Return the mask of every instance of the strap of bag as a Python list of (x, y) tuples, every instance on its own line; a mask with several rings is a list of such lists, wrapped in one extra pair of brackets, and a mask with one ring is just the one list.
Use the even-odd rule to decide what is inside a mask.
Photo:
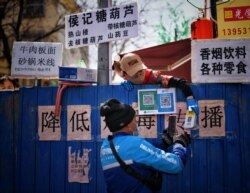
[(159, 190), (161, 187), (161, 183), (162, 179), (161, 178), (161, 174), (157, 173), (157, 176), (153, 178), (154, 177), (146, 177), (137, 172), (131, 167), (128, 165), (121, 159), (116, 150), (112, 140), (113, 138), (112, 136), (108, 136), (108, 140), (112, 151), (116, 159), (119, 163), (120, 165), (129, 175), (133, 176), (141, 181), (145, 184), (149, 186), (151, 188), (155, 190)]

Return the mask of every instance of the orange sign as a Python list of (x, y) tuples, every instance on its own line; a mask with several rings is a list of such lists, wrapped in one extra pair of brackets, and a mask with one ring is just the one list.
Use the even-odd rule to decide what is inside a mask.
[(227, 3), (219, 4), (217, 4), (217, 13), (218, 33), (218, 38), (240, 38), (245, 37), (249, 38), (250, 36), (250, 1), (240, 0), (235, 0)]

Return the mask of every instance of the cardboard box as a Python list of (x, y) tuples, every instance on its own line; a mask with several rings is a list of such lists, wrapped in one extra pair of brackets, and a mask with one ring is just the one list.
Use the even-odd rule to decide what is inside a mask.
[(82, 82), (89, 82), (96, 83), (97, 81), (97, 70), (95, 69), (82, 68), (76, 67), (70, 67), (60, 66), (59, 69), (59, 80), (61, 81), (65, 81)]

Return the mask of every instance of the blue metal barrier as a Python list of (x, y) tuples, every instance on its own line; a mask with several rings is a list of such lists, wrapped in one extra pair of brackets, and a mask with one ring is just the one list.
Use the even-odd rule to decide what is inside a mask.
[[(19, 91), (11, 92), (0, 92), (0, 193), (78, 193), (82, 192), (97, 193), (101, 193), (105, 192), (105, 184), (100, 164), (99, 151), (102, 142), (101, 135), (99, 109), (100, 104), (110, 98), (116, 98), (126, 103), (130, 103), (137, 101), (137, 90), (147, 88), (159, 88), (155, 85), (141, 85), (136, 87), (131, 91), (127, 91), (121, 86), (96, 86), (74, 87), (67, 88), (62, 96), (61, 111), (61, 121), (62, 137), (60, 141), (39, 141), (38, 134), (38, 106), (49, 105), (55, 105), (57, 87), (47, 87), (23, 88)], [(161, 193), (236, 193), (250, 193), (250, 126), (249, 122), (250, 114), (250, 84), (191, 84), (192, 88), (197, 100), (211, 99), (220, 99), (225, 101), (226, 131), (226, 136), (218, 138), (197, 138), (192, 140), (190, 156), (187, 164), (183, 172), (179, 175), (165, 176)], [(84, 105), (91, 105), (91, 140), (85, 141), (67, 141), (66, 136), (67, 118), (66, 120), (67, 113), (66, 109), (67, 105)], [(68, 183), (68, 149), (70, 146), (74, 152), (84, 148), (92, 149), (89, 155), (91, 168), (89, 173), (90, 179), (90, 183)], [(158, 132), (162, 131), (163, 124), (163, 115), (158, 115)], [(183, 94), (177, 89), (177, 101), (185, 101)]]

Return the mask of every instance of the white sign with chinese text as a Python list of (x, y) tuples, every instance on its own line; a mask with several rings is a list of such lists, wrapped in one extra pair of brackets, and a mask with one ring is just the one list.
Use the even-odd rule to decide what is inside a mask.
[(200, 100), (199, 102), (198, 100), (199, 108), (199, 136), (202, 137), (224, 137), (225, 135), (225, 115), (224, 104), (224, 100)]
[(143, 137), (144, 138), (157, 138), (157, 115), (137, 115), (137, 119), (136, 117), (138, 128), (138, 132), (139, 136)]
[(103, 120), (106, 118), (102, 117), (101, 118), (101, 139), (103, 139), (107, 137), (108, 135), (112, 135), (112, 132), (111, 132), (106, 124), (107, 123)]
[(228, 39), (220, 40), (216, 39), (206, 40), (192, 40), (192, 51), (191, 55), (192, 61), (192, 82), (197, 83), (213, 83), (211, 82), (225, 83), (250, 82), (250, 39)]
[(54, 111), (55, 107), (53, 106), (38, 106), (38, 132), (39, 140), (46, 140), (44, 141), (53, 140), (60, 140), (61, 138), (61, 131), (60, 120), (60, 116), (55, 116)]
[(137, 3), (133, 3), (117, 7), (112, 7), (100, 9), (92, 12), (87, 12), (65, 16), (65, 48), (75, 48), (84, 46), (88, 45), (112, 41), (114, 40), (125, 39), (137, 36), (138, 34), (138, 18)]
[(137, 102), (133, 102), (132, 105), (133, 108), (136, 112), (137, 127), (138, 131), (138, 135), (145, 138), (157, 138), (157, 119), (157, 115), (138, 115), (138, 104)]
[[(225, 135), (225, 115), (224, 104), (224, 100), (200, 100), (198, 101), (199, 107), (199, 118), (198, 123), (199, 133), (199, 137), (224, 137)], [(190, 130), (184, 128), (185, 118), (187, 107), (186, 102), (177, 102), (177, 109), (176, 113), (172, 114), (176, 116), (176, 131), (177, 133), (181, 133), (185, 132), (190, 133)], [(168, 128), (169, 124), (169, 116), (171, 115), (166, 114), (164, 119), (164, 128)]]
[[(187, 109), (187, 107), (186, 102), (177, 102), (176, 105), (176, 113), (171, 114), (171, 115), (175, 115), (176, 117), (176, 132), (179, 133), (183, 133), (185, 129), (183, 126), (185, 122), (185, 116)], [(169, 125), (169, 119), (170, 115), (168, 114), (167, 113), (164, 117), (164, 128), (167, 129)], [(185, 130), (189, 133), (190, 131)]]
[(13, 46), (12, 57), (11, 76), (15, 77), (40, 78), (48, 77), (49, 78), (54, 78), (58, 77), (59, 71), (59, 67), (62, 63), (62, 54), (63, 48), (62, 43), (39, 42), (14, 42)]
[(69, 147), (68, 150), (68, 181), (71, 182), (85, 183), (89, 183), (89, 172), (91, 164), (90, 165), (89, 153), (93, 150), (84, 148), (84, 149), (73, 152), (71, 147)]
[(91, 138), (91, 106), (89, 105), (68, 105), (67, 108), (67, 140), (90, 140)]

